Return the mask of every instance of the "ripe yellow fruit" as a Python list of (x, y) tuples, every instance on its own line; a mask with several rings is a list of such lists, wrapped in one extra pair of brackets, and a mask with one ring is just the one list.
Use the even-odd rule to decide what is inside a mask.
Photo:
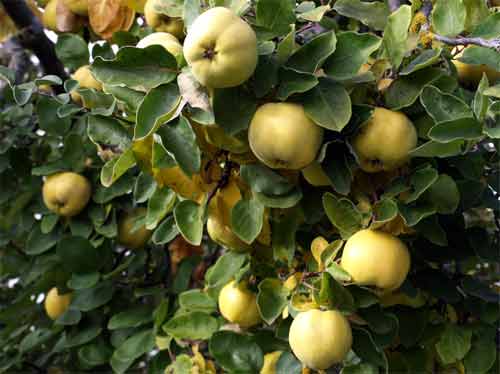
[(314, 186), (327, 186), (331, 185), (331, 181), (325, 172), (322, 167), (318, 162), (315, 161), (301, 171), (304, 178), (308, 183)]
[(74, 13), (83, 16), (87, 16), (88, 14), (88, 0), (63, 0), (64, 4)]
[(465, 52), (466, 48), (464, 48), (461, 52), (456, 55), (452, 62), (457, 70), (457, 74), (460, 82), (464, 84), (468, 84), (472, 85), (477, 86), (481, 80), (484, 72), (487, 77), (490, 83), (494, 83), (500, 79), (500, 72), (487, 65), (483, 64), (479, 65), (469, 64), (459, 61)]
[(351, 276), (354, 282), (360, 285), (368, 285), (375, 286), (385, 291), (390, 291), (399, 288), (406, 278), (410, 268), (410, 255), (407, 247), (403, 241), (393, 235), (377, 230), (366, 229), (359, 231), (349, 238), (344, 247), (341, 261), (341, 265)]
[(378, 106), (373, 112), (371, 117), (363, 124), (358, 132), (351, 141), (352, 146), (357, 156), (361, 169), (370, 173), (393, 170), (401, 166), (409, 160), (409, 152), (417, 146), (417, 133), (415, 128), (411, 121), (402, 113), (389, 110)]
[[(88, 64), (77, 69), (73, 75), (72, 74), (72, 79), (76, 80), (79, 84), (79, 88), (90, 88), (101, 91), (102, 89), (102, 84), (94, 78), (90, 70)], [(82, 103), (82, 98), (80, 94), (74, 90), (70, 94), (73, 101), (78, 103)]]
[(42, 191), (44, 202), (48, 209), (62, 216), (71, 217), (80, 213), (86, 207), (91, 195), (91, 184), (86, 178), (76, 173), (70, 172), (62, 172), (48, 176), (44, 183)]
[(261, 318), (257, 306), (256, 295), (248, 289), (246, 282), (235, 283), (235, 281), (232, 281), (222, 288), (218, 298), (218, 303), (220, 312), (225, 319), (240, 326), (245, 328), (253, 326), (261, 322)]
[(276, 365), (282, 353), (282, 351), (273, 351), (275, 352), (268, 353), (264, 355), (264, 362), (262, 367), (260, 371), (260, 374), (276, 374)]
[(70, 304), (72, 295), (71, 293), (59, 294), (57, 288), (53, 287), (47, 294), (44, 302), (44, 306), (47, 314), (52, 320), (56, 320), (60, 316), (67, 310)]
[(340, 312), (331, 310), (323, 311), (314, 309), (305, 312), (301, 312), (297, 314), (290, 327), (289, 334), (289, 343), (293, 352), (302, 363), (309, 368), (317, 370), (325, 370), (334, 364), (342, 361), (350, 350), (352, 345), (352, 333), (350, 325), (348, 321)]
[(152, 234), (153, 233), (144, 226), (145, 225), (139, 227), (138, 229), (134, 231), (135, 221), (138, 217), (146, 215), (147, 210), (144, 208), (137, 208), (132, 211), (124, 215), (121, 219), (118, 225), (118, 236), (117, 238), (119, 243), (127, 248), (132, 249), (138, 249), (143, 247), (148, 241)]
[(136, 48), (144, 48), (148, 47), (152, 45), (160, 45), (163, 47), (171, 54), (175, 57), (182, 55), (182, 46), (179, 41), (174, 35), (164, 32), (156, 32), (147, 36), (139, 41)]
[(267, 103), (258, 108), (251, 122), (249, 130), (249, 142), (251, 150), (259, 160), (271, 168), (278, 168), (299, 170), (304, 168), (313, 162), (320, 148), (323, 137), (323, 130), (307, 117), (302, 106), (298, 104), (288, 103)]
[(240, 252), (244, 252), (249, 251), (251, 247), (240, 239), (240, 238), (233, 233), (229, 226), (223, 224), (223, 222), (218, 215), (209, 215), (207, 222), (207, 230), (208, 234), (213, 241), (223, 246), (232, 250)]
[(255, 70), (258, 58), (256, 34), (250, 26), (228, 8), (216, 7), (208, 10), (195, 19), (186, 37), (184, 44), (184, 56), (195, 77), (202, 85), (212, 88), (221, 88), (237, 86), (248, 80)]
[(44, 10), (42, 18), (42, 22), (45, 28), (46, 28), (53, 31), (58, 31), (57, 24), (57, 4), (58, 0), (50, 0), (45, 7)]
[(155, 7), (159, 0), (147, 0), (144, 7), (144, 12), (146, 21), (148, 25), (152, 27), (155, 31), (162, 32), (166, 32), (171, 34), (180, 39), (184, 39), (184, 24), (181, 18), (170, 17), (162, 13), (158, 13), (155, 9)]

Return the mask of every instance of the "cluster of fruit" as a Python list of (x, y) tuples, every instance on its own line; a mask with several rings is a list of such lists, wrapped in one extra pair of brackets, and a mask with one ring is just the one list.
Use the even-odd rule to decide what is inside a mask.
[[(239, 86), (254, 74), (258, 58), (256, 33), (248, 24), (227, 8), (215, 7), (201, 14), (191, 25), (185, 36), (182, 19), (173, 19), (158, 12), (153, 0), (148, 0), (144, 7), (147, 23), (156, 30), (137, 44), (138, 49), (160, 44), (177, 59), (184, 58), (196, 80), (209, 90)], [(272, 169), (301, 171), (306, 181), (315, 186), (325, 186), (331, 183), (321, 166), (315, 161), (323, 143), (324, 130), (309, 118), (301, 104), (290, 102), (270, 102), (258, 107), (249, 126), (247, 141), (252, 154), (261, 162)], [(383, 295), (398, 289), (405, 280), (410, 268), (410, 254), (404, 242), (394, 235), (375, 229), (363, 229), (351, 236), (343, 248), (340, 265), (350, 276), (354, 284), (375, 287)], [(417, 144), (417, 131), (408, 117), (401, 112), (376, 107), (371, 116), (349, 140), (360, 167), (366, 173), (390, 172), (400, 168), (409, 160), (410, 152)], [(315, 369), (325, 369), (344, 359), (353, 344), (349, 320), (339, 311), (311, 309), (297, 314), (289, 331), (289, 342), (292, 350), (305, 366)], [(48, 208), (60, 215), (70, 217), (79, 213), (86, 206), (91, 194), (90, 183), (83, 177), (73, 173), (61, 173), (47, 178), (43, 190), (44, 200)], [(250, 247), (231, 231), (230, 212), (241, 196), (237, 180), (230, 179), (217, 193), (209, 205), (207, 231), (213, 241), (236, 251), (247, 251)], [(245, 328), (260, 324), (261, 317), (254, 294), (245, 281), (238, 283), (232, 281), (223, 288), (218, 299), (220, 312), (229, 321)], [(126, 216), (119, 225), (119, 242), (129, 248), (140, 248), (149, 238), (150, 232), (143, 227), (132, 233), (134, 213)], [(72, 12), (84, 16), (88, 14), (87, 1), (50, 0), (45, 11), (44, 19), (47, 26), (54, 28), (55, 4), (62, 1)], [(68, 306), (71, 295), (60, 295), (54, 289), (49, 292), (45, 303), (48, 316), (56, 319)], [(495, 79), (499, 73), (485, 67), (468, 65), (455, 60), (459, 76), (464, 81), (479, 80), (483, 72)], [(102, 90), (102, 85), (92, 75), (87, 65), (77, 70), (73, 77), (81, 87)], [(268, 220), (264, 219), (264, 228), (256, 241), (262, 244), (270, 244)], [(278, 361), (279, 351), (266, 356), (265, 368), (270, 368)], [(81, 102), (80, 94), (72, 92), (74, 102)]]

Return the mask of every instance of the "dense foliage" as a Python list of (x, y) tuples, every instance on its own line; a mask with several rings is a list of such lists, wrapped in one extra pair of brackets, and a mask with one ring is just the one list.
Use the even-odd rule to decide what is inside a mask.
[[(143, 17), (144, 1), (100, 0), (50, 0), (31, 3), (46, 27), (58, 32), (55, 52), (74, 79), (43, 74), (35, 59), (21, 81), (16, 81), (16, 71), (0, 65), (0, 77), (6, 83), (0, 95), (0, 372), (79, 372), (258, 373), (266, 361), (266, 373), (294, 374), (303, 372), (300, 342), (290, 349), (289, 330), (294, 317), (310, 309), (337, 310), (329, 318), (350, 321), (343, 331), (347, 356), (336, 346), (339, 359), (326, 372), (359, 373), (496, 373), (498, 369), (499, 212), (500, 66), (500, 14), (489, 0), (390, 1), (192, 0), (148, 0), (149, 14)], [(227, 6), (235, 15), (220, 14), (218, 28), (233, 30), (226, 43), (247, 43), (228, 63), (240, 69), (208, 78), (193, 55), (194, 22), (208, 7)], [(360, 269), (347, 264), (345, 242), (368, 227), (387, 241)], [(70, 173), (62, 183), (70, 185), (66, 198), (75, 202), (63, 212), (50, 186), (63, 171), (84, 175), (83, 182)], [(313, 323), (310, 331), (294, 330), (295, 340), (319, 338), (305, 350), (322, 350), (321, 322)], [(137, 43), (154, 31), (166, 31), (177, 36), (163, 46)], [(0, 37), (4, 40), (17, 32), (0, 5)], [(381, 128), (369, 141), (357, 138), (373, 125)], [(411, 268), (405, 256), (392, 262), (391, 247), (411, 256)], [(360, 281), (367, 268), (374, 268), (375, 280)], [(258, 61), (251, 57), (254, 33), (257, 39)], [(386, 281), (381, 278), (395, 270), (403, 274)], [(204, 57), (217, 58), (217, 48), (205, 51)], [(283, 123), (291, 125), (286, 132), (273, 128)], [(43, 302), (51, 288), (55, 302)], [(285, 106), (262, 106), (281, 102), (300, 104)], [(377, 239), (370, 237), (362, 245), (371, 246)], [(382, 152), (370, 159), (370, 148)], [(347, 341), (352, 328), (352, 350)]]

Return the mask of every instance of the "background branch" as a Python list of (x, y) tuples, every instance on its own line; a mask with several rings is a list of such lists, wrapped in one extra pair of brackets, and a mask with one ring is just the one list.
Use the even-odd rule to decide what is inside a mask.
[[(45, 74), (57, 75), (63, 79), (67, 79), (67, 75), (61, 62), (56, 55), (54, 45), (46, 36), (42, 25), (36, 16), (32, 12), (24, 0), (0, 0), (6, 12), (13, 21), (18, 29), (21, 31), (18, 36), (19, 43), (23, 48), (30, 49), (37, 57)], [(63, 88), (54, 86), (55, 90)]]
[(12, 37), (3, 43), (3, 48), (6, 54), (10, 57), (9, 59), (8, 68), (15, 72), (15, 83), (18, 84), (22, 83), (23, 79), (31, 64), (29, 57), (22, 45), (20, 43), (17, 37)]
[(388, 0), (388, 6), (391, 13), (397, 10), (401, 5), (401, 0)]

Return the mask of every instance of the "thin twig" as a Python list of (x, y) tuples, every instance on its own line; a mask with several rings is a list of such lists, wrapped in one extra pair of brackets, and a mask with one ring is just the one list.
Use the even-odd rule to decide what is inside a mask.
[(230, 178), (232, 167), (233, 169), (233, 164), (230, 160), (226, 160), (221, 178), (218, 181), (216, 185), (210, 192), (207, 198), (206, 206), (208, 206), (212, 198), (214, 197), (218, 190), (226, 186), (229, 181), (229, 176)]

